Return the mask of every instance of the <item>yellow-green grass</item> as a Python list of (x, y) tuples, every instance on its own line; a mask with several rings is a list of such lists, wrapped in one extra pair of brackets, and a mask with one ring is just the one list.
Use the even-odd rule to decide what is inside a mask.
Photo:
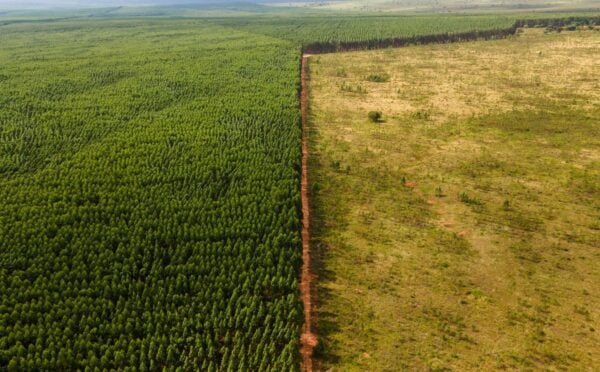
[[(541, 30), (529, 30), (512, 39), (311, 56), (310, 63), (310, 121), (313, 246), (320, 257), (318, 264), (317, 316), (320, 341), (316, 355), (322, 370), (350, 371), (536, 369), (592, 370), (600, 366), (600, 125), (600, 31), (580, 31), (546, 34)], [(375, 110), (383, 112), (383, 123), (370, 123), (366, 114)], [(383, 79), (369, 79), (369, 75), (380, 75)]]

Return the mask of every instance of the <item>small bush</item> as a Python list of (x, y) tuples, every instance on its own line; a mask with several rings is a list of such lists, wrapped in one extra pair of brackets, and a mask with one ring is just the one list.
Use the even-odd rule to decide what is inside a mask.
[(368, 113), (368, 117), (370, 121), (376, 123), (381, 121), (382, 117), (382, 113), (378, 111), (371, 111)]
[(375, 82), (380, 83), (389, 81), (390, 77), (389, 75), (384, 73), (385, 74), (372, 74), (368, 76), (367, 77), (366, 79), (371, 82)]
[(354, 86), (345, 82), (343, 82), (340, 87), (340, 90), (344, 92), (366, 94), (367, 92), (366, 88), (365, 88), (360, 85), (358, 85)]
[(417, 111), (412, 114), (412, 115), (414, 118), (422, 120), (429, 120), (430, 118), (430, 113), (426, 111)]
[(442, 188), (439, 185), (437, 188), (436, 186), (435, 192), (435, 196), (439, 198), (443, 197), (446, 195), (443, 192)]
[(319, 193), (320, 189), (320, 186), (318, 182), (316, 182), (312, 184), (311, 190), (311, 194), (315, 195)]
[(347, 77), (347, 73), (345, 69), (338, 69), (336, 72), (336, 76), (339, 77)]
[(470, 197), (466, 192), (461, 192), (459, 195), (459, 200), (464, 203), (466, 204), (473, 205), (480, 205), (482, 204), (480, 200), (474, 197)]

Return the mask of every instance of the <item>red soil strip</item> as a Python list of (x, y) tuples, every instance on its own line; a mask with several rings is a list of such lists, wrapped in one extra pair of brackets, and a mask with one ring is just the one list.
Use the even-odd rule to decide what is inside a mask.
[(307, 372), (313, 372), (312, 358), (313, 350), (317, 343), (316, 335), (312, 331), (311, 315), (312, 311), (311, 302), (311, 287), (312, 275), (310, 269), (310, 239), (309, 230), (310, 214), (308, 194), (308, 178), (307, 174), (308, 152), (308, 131), (307, 118), (308, 110), (307, 106), (308, 100), (306, 88), (306, 83), (308, 72), (307, 64), (309, 55), (304, 54), (302, 57), (301, 76), (301, 93), (300, 100), (301, 104), (302, 140), (302, 161), (301, 184), (302, 224), (302, 256), (303, 262), (302, 267), (300, 284), (301, 296), (304, 308), (304, 322), (301, 335), (301, 370)]

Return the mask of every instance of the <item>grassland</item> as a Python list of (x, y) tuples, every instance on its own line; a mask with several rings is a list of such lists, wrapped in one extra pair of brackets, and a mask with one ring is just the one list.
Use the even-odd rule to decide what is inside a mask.
[[(542, 30), (528, 30), (516, 39), (311, 56), (311, 162), (313, 246), (320, 251), (318, 300), (319, 360), (323, 369), (390, 371), (402, 369), (420, 370), (559, 369), (590, 370), (600, 365), (599, 321), (600, 263), (600, 71), (596, 62), (599, 56), (600, 34), (594, 30), (544, 34)], [(367, 111), (383, 111), (383, 122), (369, 123)]]

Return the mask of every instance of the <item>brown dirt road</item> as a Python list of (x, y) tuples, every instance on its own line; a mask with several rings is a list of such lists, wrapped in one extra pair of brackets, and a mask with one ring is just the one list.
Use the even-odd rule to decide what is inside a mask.
[(300, 287), (302, 300), (304, 308), (304, 322), (301, 335), (301, 370), (307, 372), (313, 372), (312, 358), (313, 350), (317, 343), (316, 335), (312, 331), (312, 324), (311, 317), (312, 313), (311, 298), (311, 285), (313, 276), (310, 269), (310, 236), (309, 231), (310, 217), (310, 213), (308, 193), (308, 183), (307, 166), (309, 153), (308, 152), (308, 126), (307, 122), (308, 106), (307, 108), (308, 100), (306, 82), (308, 75), (308, 69), (307, 64), (309, 55), (305, 54), (302, 56), (301, 75), (301, 93), (300, 97), (301, 105), (302, 141), (302, 161), (301, 184), (302, 224), (302, 257), (303, 261), (301, 273)]

